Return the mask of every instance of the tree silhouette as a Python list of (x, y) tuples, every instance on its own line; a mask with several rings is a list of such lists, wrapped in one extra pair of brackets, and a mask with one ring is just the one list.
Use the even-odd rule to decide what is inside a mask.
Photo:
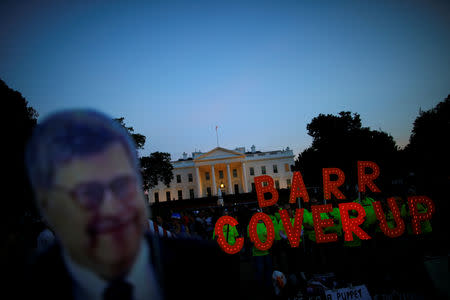
[(149, 156), (141, 158), (141, 165), (144, 188), (147, 190), (152, 188), (157, 185), (160, 180), (162, 182), (168, 186), (173, 178), (173, 167), (171, 163), (171, 157), (169, 153), (159, 152), (152, 152)]
[(320, 114), (311, 121), (307, 126), (308, 134), (313, 137), (312, 145), (299, 154), (295, 164), (295, 169), (301, 171), (307, 185), (322, 187), (322, 168), (333, 167), (337, 167), (341, 169), (345, 172), (346, 178), (344, 189), (349, 194), (355, 191), (355, 187), (357, 182), (357, 160), (368, 160), (376, 162), (380, 167), (381, 171), (381, 175), (377, 182), (380, 188), (384, 187), (388, 187), (394, 175), (392, 163), (396, 157), (398, 148), (392, 136), (382, 131), (372, 130), (367, 127), (362, 127), (360, 115), (355, 113), (341, 111), (337, 116), (329, 114), (328, 115)]
[(444, 240), (436, 244), (441, 245), (448, 245), (448, 226), (447, 222), (448, 218), (449, 203), (448, 198), (448, 188), (450, 185), (450, 177), (449, 173), (450, 163), (450, 147), (448, 141), (450, 134), (450, 94), (444, 100), (439, 103), (433, 108), (427, 111), (421, 111), (414, 122), (413, 128), (409, 143), (405, 149), (405, 153), (410, 163), (409, 168), (412, 175), (412, 182), (417, 194), (429, 196), (435, 202), (436, 208), (436, 212), (433, 218), (433, 232), (436, 237), (443, 238)]
[(450, 134), (450, 94), (447, 98), (428, 111), (421, 111), (415, 121), (409, 143), (405, 149), (410, 158), (414, 162), (412, 169), (416, 176), (416, 180), (417, 188), (424, 191), (431, 192), (449, 185), (449, 177), (448, 172), (450, 165), (449, 153), (450, 149), (448, 141)]
[(33, 242), (38, 229), (35, 223), (39, 216), (33, 200), (33, 195), (30, 183), (25, 168), (24, 152), (26, 144), (37, 121), (38, 114), (28, 103), (20, 93), (8, 87), (6, 83), (0, 79), (0, 99), (4, 107), (2, 121), (6, 123), (3, 126), (3, 165), (4, 169), (2, 196), (2, 224), (2, 235), (3, 237), (0, 249), (0, 256), (2, 259), (2, 265), (8, 266), (12, 266), (11, 274), (20, 270), (20, 264), (24, 262), (29, 250), (34, 246)]
[(138, 133), (134, 133), (134, 129), (135, 128), (126, 126), (125, 122), (124, 121), (125, 118), (123, 117), (119, 118), (115, 118), (114, 120), (118, 122), (119, 122), (119, 124), (125, 128), (131, 136), (134, 141), (137, 150), (138, 149), (143, 149), (146, 141), (146, 137), (143, 135)]
[[(171, 157), (169, 153), (161, 152), (154, 152), (147, 156), (140, 157), (141, 173), (143, 181), (143, 186), (144, 190), (148, 190), (152, 188), (157, 185), (159, 181), (164, 182), (168, 187), (173, 177), (173, 167), (171, 163)], [(134, 133), (134, 128), (126, 125), (124, 121), (124, 117), (113, 119), (118, 122), (122, 126), (126, 129), (133, 139), (135, 143), (137, 149), (143, 149), (146, 139), (144, 135), (138, 133)]]

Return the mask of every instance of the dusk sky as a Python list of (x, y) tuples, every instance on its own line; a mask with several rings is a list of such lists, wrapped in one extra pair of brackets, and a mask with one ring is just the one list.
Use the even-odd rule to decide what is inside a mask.
[(267, 151), (291, 147), (296, 155), (311, 145), (312, 138), (307, 135), (306, 126), (319, 113), (336, 114), (343, 110), (360, 113), (364, 126), (390, 133), (400, 147), (407, 145), (414, 121), (420, 110), (428, 110), (444, 99), (450, 92), (450, 1), (155, 1), (144, 1), (130, 5), (130, 1), (70, 1), (3, 1), (0, 5), (0, 77), (10, 87), (19, 91), (39, 114), (39, 120), (58, 110), (84, 107), (97, 109), (115, 117), (125, 117), (126, 124), (147, 137), (143, 156), (155, 151), (170, 152), (173, 160), (195, 150), (208, 151), (217, 146), (215, 127), (219, 126), (219, 146), (231, 149), (242, 145), (248, 149), (254, 144), (258, 150)]

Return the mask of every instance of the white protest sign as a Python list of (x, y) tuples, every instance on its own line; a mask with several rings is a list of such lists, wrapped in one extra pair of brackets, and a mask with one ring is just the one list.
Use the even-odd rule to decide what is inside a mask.
[(329, 300), (344, 300), (363, 299), (367, 299), (371, 300), (372, 299), (365, 285), (359, 285), (361, 286), (356, 286), (348, 288), (344, 288), (333, 290), (329, 290), (325, 291), (326, 299)]

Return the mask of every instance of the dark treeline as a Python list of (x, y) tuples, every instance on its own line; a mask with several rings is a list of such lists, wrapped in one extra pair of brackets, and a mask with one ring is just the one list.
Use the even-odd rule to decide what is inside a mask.
[(450, 162), (449, 156), (450, 148), (447, 140), (450, 135), (450, 95), (429, 111), (420, 111), (414, 123), (409, 143), (403, 150), (399, 148), (390, 134), (363, 126), (359, 114), (348, 112), (341, 112), (337, 115), (329, 115), (320, 114), (307, 125), (308, 134), (313, 138), (312, 145), (301, 153), (296, 160), (294, 169), (301, 172), (306, 186), (322, 187), (322, 168), (336, 167), (342, 169), (346, 176), (343, 192), (351, 201), (357, 197), (357, 161), (366, 160), (376, 162), (380, 168), (381, 174), (375, 182), (382, 192), (378, 197), (385, 197), (396, 196), (405, 197), (412, 191), (419, 195), (427, 195), (435, 202), (437, 210), (433, 220), (435, 230), (446, 235), (445, 219), (447, 214), (448, 204), (446, 189), (450, 184), (449, 168)]

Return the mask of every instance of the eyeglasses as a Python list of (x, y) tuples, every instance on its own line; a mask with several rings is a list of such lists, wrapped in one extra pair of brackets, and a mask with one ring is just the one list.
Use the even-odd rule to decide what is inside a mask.
[(108, 188), (118, 200), (123, 201), (129, 199), (135, 195), (137, 191), (136, 186), (136, 177), (129, 175), (123, 175), (117, 177), (106, 183), (98, 181), (84, 182), (79, 184), (71, 189), (60, 186), (56, 186), (54, 187), (67, 191), (74, 201), (75, 201), (84, 208), (90, 210), (98, 209), (104, 200), (105, 192)]

